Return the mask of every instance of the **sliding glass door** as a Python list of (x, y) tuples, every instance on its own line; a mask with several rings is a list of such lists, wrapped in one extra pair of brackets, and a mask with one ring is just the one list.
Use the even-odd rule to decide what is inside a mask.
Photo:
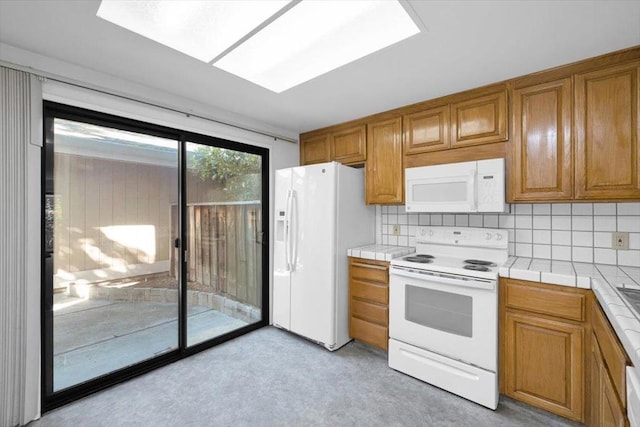
[(186, 265), (188, 315), (187, 320), (187, 345), (194, 345), (261, 320), (262, 294), (262, 234), (262, 167), (260, 155), (219, 147), (186, 142), (186, 219), (188, 248)]
[(265, 324), (267, 315), (262, 309), (266, 293), (263, 273), (265, 250), (262, 219), (266, 211), (266, 150), (240, 144), (46, 102), (45, 107), (45, 134), (43, 216), (43, 326), (43, 400), (45, 410), (129, 377), (170, 362)]

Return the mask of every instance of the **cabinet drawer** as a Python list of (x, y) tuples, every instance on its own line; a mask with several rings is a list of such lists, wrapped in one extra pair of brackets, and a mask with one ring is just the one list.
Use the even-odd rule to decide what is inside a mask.
[(386, 326), (388, 325), (388, 306), (377, 304), (352, 298), (351, 301), (351, 316), (371, 322)]
[(355, 261), (351, 261), (350, 266), (350, 274), (352, 278), (359, 279), (387, 284), (388, 282), (388, 267), (383, 265), (371, 264)]
[(388, 344), (388, 327), (383, 326), (372, 323), (354, 317), (350, 317), (350, 336), (355, 339), (359, 340), (374, 346), (387, 350)]
[(625, 381), (625, 371), (627, 363), (627, 357), (613, 330), (598, 303), (594, 301), (592, 305), (592, 328), (604, 360), (606, 366), (610, 375), (614, 387), (623, 404), (626, 402), (625, 398), (626, 394)]
[(584, 321), (586, 310), (586, 295), (582, 293), (575, 293), (568, 289), (553, 289), (553, 286), (548, 285), (544, 286), (515, 281), (503, 282), (506, 287), (505, 292), (505, 304), (507, 307), (539, 313), (576, 321)]
[(370, 283), (352, 279), (350, 287), (351, 298), (358, 298), (386, 305), (388, 304), (388, 286), (386, 285)]

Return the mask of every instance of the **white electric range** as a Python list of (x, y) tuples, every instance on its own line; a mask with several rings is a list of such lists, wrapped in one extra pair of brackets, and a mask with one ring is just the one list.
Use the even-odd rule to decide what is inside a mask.
[(416, 238), (416, 254), (391, 261), (390, 274), (389, 320), (389, 366), (393, 368), (495, 410), (498, 403), (497, 351), (498, 329), (498, 303), (497, 288), (499, 267), (508, 259), (508, 230), (459, 227), (418, 227)]

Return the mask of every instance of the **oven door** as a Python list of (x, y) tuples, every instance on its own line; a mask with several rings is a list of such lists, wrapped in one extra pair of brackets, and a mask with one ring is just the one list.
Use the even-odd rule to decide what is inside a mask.
[(497, 371), (497, 296), (495, 282), (491, 289), (484, 289), (469, 282), (456, 283), (455, 279), (434, 276), (410, 277), (392, 274), (390, 278), (389, 321), (389, 334), (391, 338), (470, 364), (495, 372)]

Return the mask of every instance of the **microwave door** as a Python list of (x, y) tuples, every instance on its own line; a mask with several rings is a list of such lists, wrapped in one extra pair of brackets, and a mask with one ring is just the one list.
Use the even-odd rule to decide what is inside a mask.
[(406, 186), (406, 210), (409, 212), (473, 212), (477, 211), (476, 200), (475, 196), (476, 192), (476, 171), (469, 171), (468, 173), (454, 176), (434, 177), (411, 179), (407, 179)]

